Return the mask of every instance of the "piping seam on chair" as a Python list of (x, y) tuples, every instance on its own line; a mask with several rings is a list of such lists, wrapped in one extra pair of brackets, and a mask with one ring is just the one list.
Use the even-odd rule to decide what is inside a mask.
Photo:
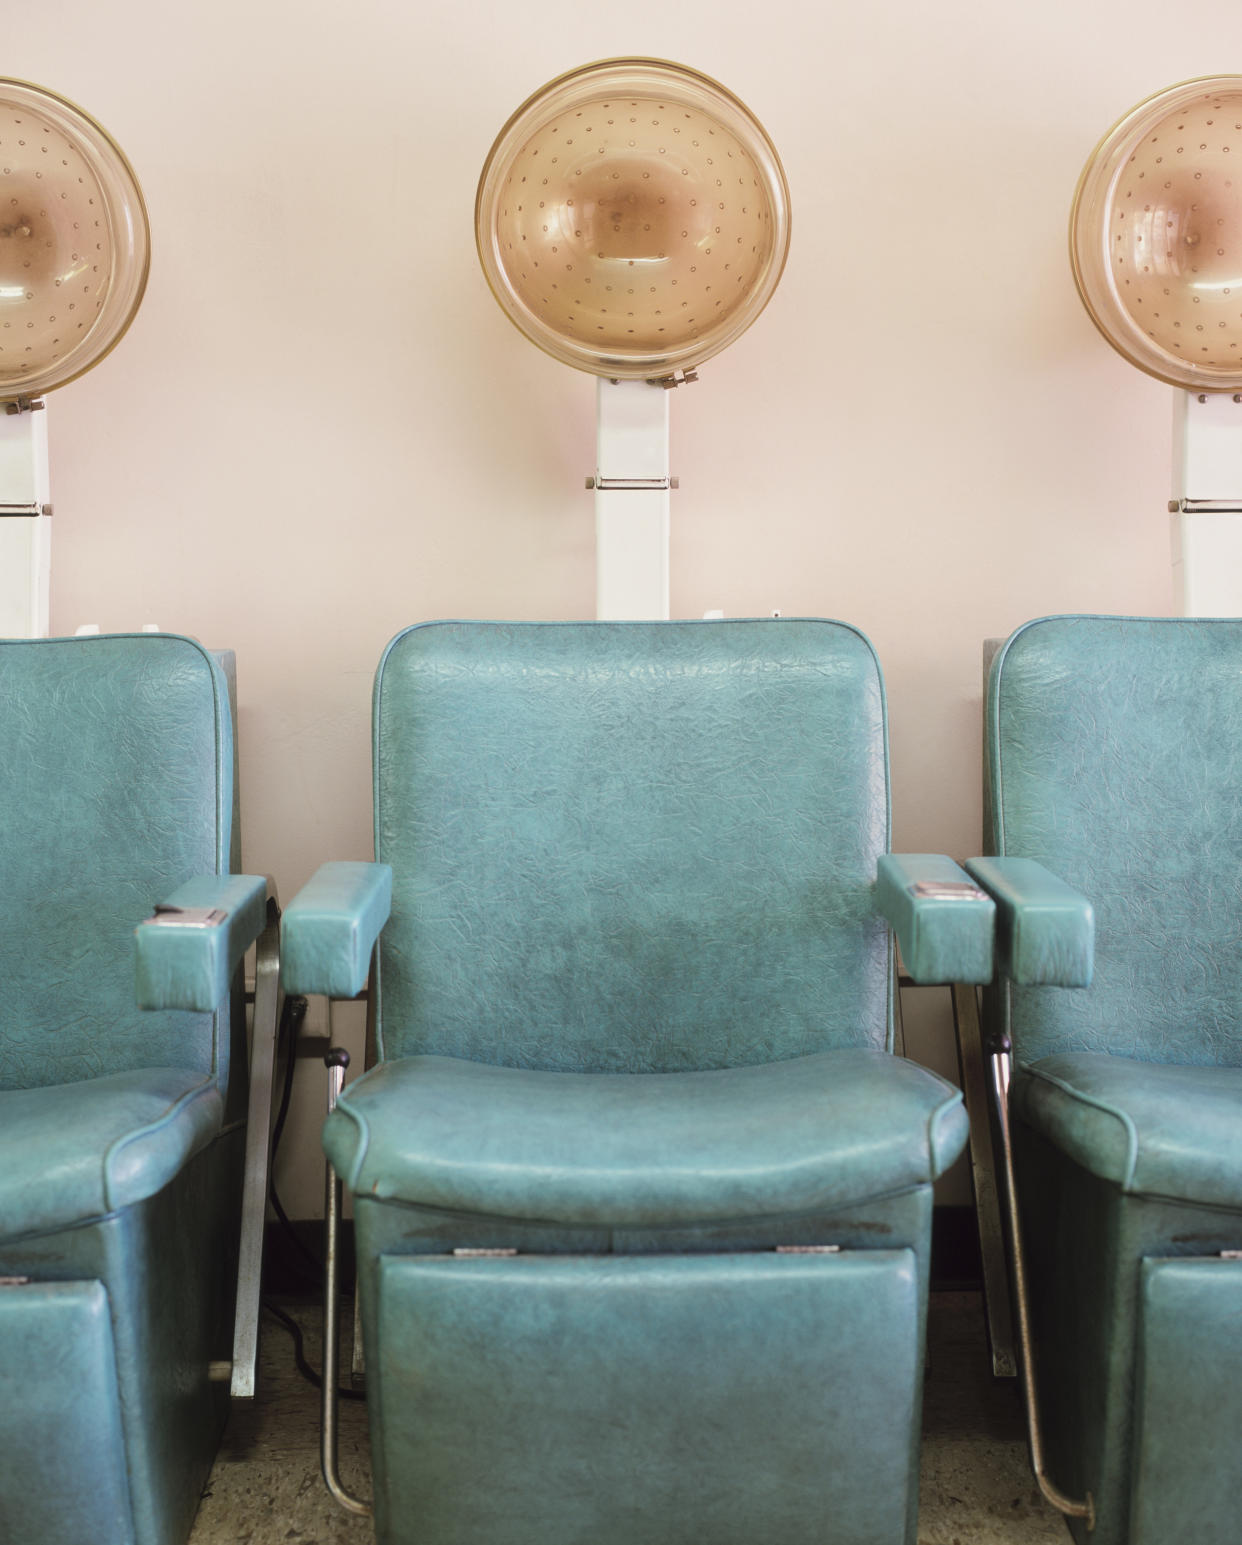
[[(213, 706), (213, 741), (215, 772), (215, 824), (214, 841), (216, 874), (221, 876), (229, 874), (229, 854), (224, 838), (226, 815), (220, 770), (222, 765), (223, 729), (225, 707), (221, 694), (222, 670), (210, 651), (197, 640), (181, 634), (158, 635), (166, 641), (189, 645), (207, 668)], [(212, 1078), (218, 1088), (221, 1064), (220, 1047), (222, 1035), (221, 1018), (227, 1011), (227, 1005), (223, 1009), (218, 1006), (212, 1012)], [(228, 768), (230, 803), (226, 816), (231, 827), (232, 818), (232, 798), (237, 792), (233, 786), (234, 774), (233, 761), (230, 757)], [(150, 635), (130, 635), (144, 638)]]
[(6, 1250), (36, 1240), (55, 1237), (62, 1234), (67, 1234), (79, 1229), (90, 1228), (118, 1217), (123, 1209), (109, 1209), (83, 1218), (76, 1218), (68, 1222), (54, 1223), (27, 1230), (19, 1234), (6, 1235), (3, 1242)]
[[(27, 1230), (21, 1233), (5, 1236), (4, 1241), (6, 1248), (45, 1238), (50, 1238), (103, 1224), (119, 1217), (131, 1207), (149, 1198), (140, 1199), (138, 1203), (130, 1203), (114, 1206), (105, 1199), (105, 1210), (84, 1217)], [(228, 1133), (235, 1131), (245, 1123), (235, 1123), (232, 1127), (225, 1129), (214, 1135), (198, 1152), (204, 1151)]]
[(1123, 1194), (1134, 1200), (1173, 1206), (1184, 1209), (1189, 1207), (1201, 1211), (1220, 1213), (1235, 1219), (1242, 1215), (1242, 1206), (1200, 1199), (1195, 1197), (1139, 1188), (1132, 1190), (1125, 1189)]
[(343, 1096), (336, 1103), (334, 1110), (344, 1115), (354, 1122), (359, 1134), (355, 1156), (348, 1176), (341, 1176), (351, 1193), (358, 1194), (360, 1173), (369, 1148), (370, 1134), (368, 1125), (364, 1117), (350, 1107)]
[[(205, 1078), (182, 1096), (158, 1118), (137, 1131), (128, 1133), (114, 1141), (105, 1154), (103, 1161), (103, 1191), (106, 1207), (112, 1212), (118, 1211), (122, 1205), (113, 1200), (112, 1191), (113, 1187), (112, 1172), (113, 1163), (129, 1145), (145, 1140), (174, 1123), (182, 1112), (187, 1110), (194, 1102), (220, 1094), (214, 1079)], [(196, 1147), (192, 1147), (183, 1159), (200, 1150)]]
[(1137, 1130), (1132, 1119), (1123, 1111), (1108, 1104), (1098, 1097), (1087, 1094), (1065, 1081), (1035, 1067), (1028, 1066), (1023, 1069), (1029, 1077), (1039, 1080), (1060, 1090), (1075, 1102), (1087, 1105), (1117, 1120), (1122, 1126), (1126, 1134), (1127, 1146), (1127, 1159), (1121, 1185), (1124, 1192), (1131, 1193), (1137, 1168), (1138, 1148)]
[[(221, 695), (222, 670), (210, 652), (197, 640), (184, 635), (170, 634), (162, 637), (189, 645), (199, 656), (206, 668), (212, 697), (215, 801), (215, 873), (226, 876), (229, 872), (229, 855), (224, 840), (226, 814), (224, 794), (220, 772), (222, 764), (224, 706)], [(221, 1064), (220, 1046), (222, 1035), (221, 1018), (227, 1011), (227, 1005), (223, 1009), (218, 1005), (212, 1012), (212, 1052), (211, 1073), (213, 1082), (218, 1088)], [(231, 797), (237, 793), (233, 785), (234, 771), (231, 758), (228, 769), (229, 792)], [(226, 815), (231, 826), (232, 812), (231, 806)]]
[[(659, 1221), (597, 1221), (544, 1217), (515, 1216), (510, 1213), (489, 1213), (441, 1203), (409, 1200), (391, 1195), (381, 1196), (351, 1184), (355, 1199), (387, 1207), (399, 1207), (449, 1218), (509, 1225), (521, 1228), (577, 1228), (595, 1231), (623, 1232), (676, 1231), (706, 1227), (714, 1229), (755, 1226), (756, 1215), (747, 1213), (716, 1217), (677, 1218)], [(933, 1181), (924, 1180), (869, 1194), (851, 1201), (824, 1202), (788, 1213), (758, 1215), (763, 1222), (775, 1217), (778, 1225), (795, 1224), (801, 1221), (826, 1218), (829, 1222), (845, 1214), (932, 1189)], [(848, 1248), (880, 1248), (873, 1245)]]
[(955, 1091), (930, 1113), (928, 1120), (928, 1149), (935, 1178), (939, 1177), (947, 1168), (947, 1164), (942, 1166), (940, 1158), (940, 1146), (937, 1139), (937, 1131), (949, 1111), (963, 1107), (964, 1099), (961, 1091)]
[[(229, 873), (230, 855), (224, 843), (225, 818), (224, 797), (220, 772), (223, 761), (223, 718), (220, 688), (220, 667), (203, 646), (197, 645), (207, 665), (212, 691), (215, 762), (216, 818), (216, 871), (218, 875)], [(225, 993), (225, 1006), (217, 1005), (212, 1014), (212, 1079), (219, 1086), (222, 1059), (221, 1054), (221, 1041), (231, 1034), (231, 1015), (229, 1011), (229, 994)], [(230, 807), (227, 818), (231, 827), (232, 807), (239, 793), (233, 786), (236, 747), (229, 762)], [(229, 1082), (233, 1075), (232, 1062), (230, 1054)]]

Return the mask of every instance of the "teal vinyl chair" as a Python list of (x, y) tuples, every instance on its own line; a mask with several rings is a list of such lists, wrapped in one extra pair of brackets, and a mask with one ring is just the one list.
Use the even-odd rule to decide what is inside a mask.
[(905, 965), (920, 980), (985, 979), (991, 972), (993, 905), (947, 858), (889, 856), (886, 720), (881, 673), (867, 640), (842, 623), (794, 619), (689, 623), (438, 623), (409, 628), (387, 647), (374, 692), (375, 864), (326, 864), (283, 914), (283, 969), (288, 990), (353, 996), (369, 977), (375, 1064), (348, 1087), (325, 1127), (324, 1146), (353, 1196), (378, 1538), (385, 1545), (751, 1544), (913, 1545), (932, 1182), (961, 1151), (967, 1129), (957, 1089), (892, 1053), (894, 976), (890, 921), (900, 926)]
[(1083, 1545), (1209, 1545), (1242, 1537), (1242, 968), (1242, 621), (1070, 616), (1033, 621), (1010, 638), (994, 661), (987, 700), (987, 815), (993, 857), (967, 866), (996, 897), (998, 944), (1005, 985), (993, 1006), (992, 1034), (1014, 1057), (1009, 1106), (1042, 1438), (1049, 1481), (1077, 1511), (1070, 1528)]
[[(7, 1545), (176, 1545), (188, 1535), (224, 1420), (230, 1386), (253, 1378), (254, 1303), (240, 1342), (234, 1324), (247, 1107), (244, 1009), (237, 967), (247, 945), (261, 939), (255, 1047), (270, 1046), (274, 1031), (276, 943), (266, 882), (228, 872), (235, 845), (233, 746), (226, 666), (189, 639), (165, 635), (0, 642), (0, 798), (4, 925), (0, 932), (0, 1539)], [(257, 1187), (261, 1226), (264, 1149), (260, 1140)], [(161, 900), (167, 907), (154, 921), (142, 922)]]

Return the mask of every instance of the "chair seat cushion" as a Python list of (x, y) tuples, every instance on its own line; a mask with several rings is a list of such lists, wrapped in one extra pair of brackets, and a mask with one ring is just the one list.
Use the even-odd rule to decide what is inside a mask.
[(1099, 1053), (1056, 1054), (1023, 1069), (1013, 1082), (1014, 1113), (1091, 1173), (1118, 1184), (1127, 1193), (1164, 1197), (1196, 1204), (1242, 1209), (1242, 1067), (1145, 1063)]
[(147, 1198), (162, 1189), (192, 1155), (205, 1147), (221, 1128), (223, 1108), (216, 1082), (196, 1071), (164, 1068), (131, 1071), (64, 1085), (0, 1091), (0, 1239), (53, 1230), (88, 1221)]
[(787, 1214), (844, 1206), (929, 1183), (957, 1156), (965, 1143), (966, 1122), (959, 1091), (923, 1068), (883, 1052), (852, 1048), (734, 1069), (664, 1074), (581, 1074), (509, 1068), (436, 1056), (419, 1056), (382, 1063), (348, 1088), (325, 1127), (324, 1144), (334, 1166), (355, 1192), (394, 1201), (505, 1218), (609, 1226), (657, 1225)]

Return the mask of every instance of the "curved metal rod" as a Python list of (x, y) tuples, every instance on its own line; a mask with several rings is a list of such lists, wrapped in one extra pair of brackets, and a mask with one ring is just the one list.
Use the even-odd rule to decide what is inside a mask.
[(1089, 1532), (1094, 1529), (1096, 1520), (1094, 1502), (1090, 1491), (1082, 1501), (1072, 1499), (1060, 1491), (1047, 1475), (1036, 1391), (1025, 1261), (1016, 1195), (1008, 1105), (1011, 1064), (1011, 1056), (1007, 1041), (1002, 1041), (990, 1054), (993, 1089), (996, 1099), (1001, 1139), (1007, 1216), (1009, 1225), (1020, 1351), (1021, 1379), (1026, 1410), (1032, 1469), (1041, 1493), (1051, 1505), (1067, 1516), (1085, 1518)]
[[(341, 1203), (341, 1183), (329, 1159), (326, 1163), (325, 1225), (326, 1243), (323, 1349), (321, 1391), (321, 1469), (325, 1483), (334, 1500), (347, 1512), (364, 1517), (373, 1516), (372, 1503), (355, 1497), (345, 1489), (338, 1474), (338, 1381), (339, 1351), (338, 1238)], [(325, 1054), (324, 1061), (328, 1071), (328, 1113), (332, 1114), (342, 1088), (349, 1055), (343, 1048), (333, 1047)]]

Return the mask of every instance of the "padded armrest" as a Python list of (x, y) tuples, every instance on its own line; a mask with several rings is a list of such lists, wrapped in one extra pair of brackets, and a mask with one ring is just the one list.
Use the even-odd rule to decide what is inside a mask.
[(936, 854), (888, 855), (880, 858), (877, 871), (876, 906), (896, 932), (904, 966), (915, 982), (927, 984), (960, 982), (985, 983), (992, 979), (995, 907), (989, 896), (951, 859)]
[(211, 1012), (221, 1006), (245, 950), (254, 943), (266, 924), (267, 879), (248, 875), (200, 876), (182, 885), (136, 929), (136, 989), (139, 1006), (148, 1009), (184, 1009)]
[(322, 865), (285, 910), (282, 922), (282, 975), (287, 992), (349, 998), (356, 996), (365, 984), (374, 945), (391, 911), (392, 870), (390, 865), (364, 862), (332, 862)]
[(992, 857), (969, 860), (965, 867), (997, 902), (997, 967), (1016, 984), (1085, 987), (1091, 984), (1093, 967), (1094, 913), (1090, 902), (1034, 859), (1015, 857)]

